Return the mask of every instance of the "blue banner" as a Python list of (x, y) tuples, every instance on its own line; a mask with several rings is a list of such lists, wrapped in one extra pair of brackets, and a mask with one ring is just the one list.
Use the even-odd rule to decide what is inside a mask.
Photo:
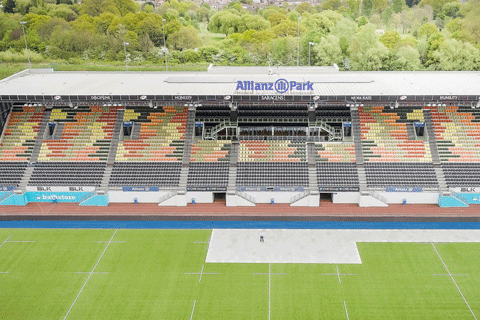
[(0, 191), (11, 191), (15, 189), (17, 187), (13, 186), (0, 186)]
[(386, 187), (386, 192), (422, 192), (423, 188), (421, 187)]
[(25, 194), (27, 202), (52, 202), (55, 200), (58, 202), (64, 202), (77, 203), (81, 202), (86, 199), (89, 195), (93, 194), (90, 192), (26, 192)]
[(123, 187), (123, 191), (126, 192), (157, 192), (159, 191), (159, 187), (155, 187), (149, 186), (151, 187)]

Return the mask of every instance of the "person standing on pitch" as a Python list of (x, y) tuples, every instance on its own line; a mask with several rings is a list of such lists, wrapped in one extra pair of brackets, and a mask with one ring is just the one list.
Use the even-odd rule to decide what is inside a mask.
[(262, 231), (260, 234), (260, 242), (264, 242), (264, 236)]

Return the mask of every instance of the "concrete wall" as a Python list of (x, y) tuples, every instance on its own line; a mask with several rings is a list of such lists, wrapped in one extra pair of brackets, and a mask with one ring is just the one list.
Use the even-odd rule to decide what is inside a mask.
[(362, 207), (388, 207), (388, 204), (387, 204), (376, 198), (372, 196), (368, 195), (369, 196), (360, 196), (359, 202), (359, 206)]
[(308, 195), (303, 198), (291, 203), (291, 206), (295, 207), (299, 206), (300, 207), (318, 207), (320, 204), (320, 196), (319, 194), (316, 194), (312, 195)]
[(214, 197), (213, 192), (187, 192), (186, 195), (186, 199), (187, 203), (192, 203), (192, 198), (195, 198), (195, 203), (213, 203)]
[(227, 194), (226, 197), (226, 206), (230, 207), (245, 206), (255, 206), (255, 204), (237, 195), (231, 195)]
[(258, 203), (269, 203), (271, 202), (271, 198), (274, 198), (275, 203), (290, 203), (291, 198), (303, 192), (244, 192), (254, 198), (255, 198), (255, 202)]
[(386, 198), (388, 204), (402, 204), (405, 198), (408, 204), (438, 204), (439, 193), (429, 192), (388, 192), (379, 192), (379, 194)]
[(360, 193), (358, 192), (338, 192), (332, 194), (332, 202), (335, 203), (344, 204), (353, 203), (358, 204), (360, 200)]
[(163, 195), (168, 193), (164, 191), (156, 192), (133, 192), (113, 191), (109, 191), (108, 194), (110, 203), (134, 203), (134, 198), (138, 198), (137, 199), (139, 203), (159, 203), (160, 199)]

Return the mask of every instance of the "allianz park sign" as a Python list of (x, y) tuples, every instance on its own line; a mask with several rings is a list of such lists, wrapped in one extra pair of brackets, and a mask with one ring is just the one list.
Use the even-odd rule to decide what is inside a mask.
[(288, 92), (288, 91), (293, 92), (309, 91), (313, 91), (313, 83), (309, 81), (305, 82), (288, 81), (285, 79), (279, 79), (274, 82), (266, 82), (244, 81), (237, 81), (236, 91), (262, 91), (262, 93), (269, 92), (276, 94), (278, 93), (281, 94)]

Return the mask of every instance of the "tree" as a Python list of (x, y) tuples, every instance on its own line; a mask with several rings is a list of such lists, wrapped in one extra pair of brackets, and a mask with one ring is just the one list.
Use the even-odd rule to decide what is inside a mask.
[(480, 43), (480, 19), (478, 18), (480, 15), (480, 0), (470, 0), (468, 3), (464, 4), (465, 8), (462, 12), (465, 16), (464, 22), (465, 24), (465, 30), (471, 35), (473, 40), (477, 43)]
[(309, 2), (301, 2), (296, 8), (295, 10), (301, 15), (305, 12), (311, 12), (313, 8), (311, 6)]
[(439, 63), (438, 62), (438, 57), (434, 54), (440, 47), (445, 40), (443, 36), (439, 33), (433, 35), (428, 38), (427, 47), (427, 60), (425, 63), (426, 67), (431, 66), (435, 67), (435, 64)]
[(460, 6), (461, 6), (460, 2), (454, 1), (453, 2), (449, 2), (444, 5), (442, 9), (442, 14), (449, 17), (454, 18), (456, 18), (460, 16)]
[(409, 71), (419, 70), (421, 65), (420, 60), (420, 55), (417, 49), (407, 46), (405, 47), (401, 47), (396, 54), (397, 59), (395, 63), (398, 70), (402, 70)]
[(414, 7), (414, 6), (419, 4), (420, 0), (405, 0), (407, 6), (410, 8)]
[(342, 6), (342, 2), (339, 0), (327, 0), (323, 2), (322, 2), (320, 6), (321, 9), (324, 10), (329, 10), (336, 11)]
[(433, 9), (434, 16), (438, 15), (441, 11), (443, 6), (447, 3), (451, 1), (452, 0), (422, 0), (419, 4), (420, 7), (425, 7), (423, 6), (428, 5), (432, 7)]
[(274, 12), (276, 13), (271, 14), (268, 18), (272, 27), (275, 26), (288, 19), (286, 15), (282, 13), (278, 12)]
[(339, 64), (343, 60), (342, 49), (339, 42), (339, 38), (333, 35), (329, 35), (322, 38), (319, 44), (315, 45), (312, 49), (313, 53), (313, 64), (326, 66), (329, 65), (333, 65), (334, 63)]
[(432, 35), (438, 33), (439, 33), (439, 31), (436, 25), (432, 23), (425, 23), (418, 29), (417, 36), (419, 38), (423, 38), (421, 37), (425, 36), (428, 38)]
[(373, 10), (378, 13), (382, 13), (387, 7), (388, 3), (387, 4), (387, 0), (373, 0)]
[(138, 33), (148, 35), (153, 44), (158, 47), (163, 46), (163, 30), (162, 25), (161, 16), (155, 14), (151, 14), (140, 23), (138, 29)]
[(218, 54), (219, 54), (220, 50), (217, 48), (210, 46), (206, 46), (204, 47), (200, 47), (198, 51), (202, 60), (206, 62), (213, 62), (213, 57)]
[(6, 13), (13, 13), (15, 12), (16, 4), (15, 0), (6, 0), (5, 4), (3, 8), (3, 11)]
[(409, 35), (405, 35), (398, 43), (398, 47), (411, 46), (409, 47), (415, 48), (417, 45), (417, 41), (414, 36)]
[(393, 16), (393, 12), (395, 12), (389, 7), (387, 7), (383, 12), (382, 16), (384, 23), (387, 27), (391, 25), (390, 24), (392, 20)]
[(192, 49), (201, 46), (201, 40), (198, 34), (198, 30), (190, 26), (188, 27), (182, 27), (176, 32), (170, 35), (167, 41), (167, 44), (177, 50)]
[(366, 17), (364, 16), (363, 16), (359, 19), (358, 23), (358, 27), (361, 27), (369, 23), (368, 22), (368, 21)]
[(397, 31), (388, 31), (382, 35), (379, 40), (380, 40), (380, 42), (384, 44), (388, 49), (392, 50), (396, 48), (401, 39), (401, 38)]
[(366, 17), (370, 17), (373, 11), (374, 5), (374, 0), (363, 0), (362, 5), (362, 14), (366, 16)]
[(400, 13), (406, 5), (405, 0), (393, 0), (392, 3), (392, 8), (395, 13)]
[(350, 42), (353, 37), (357, 31), (359, 29), (358, 28), (357, 24), (353, 21), (349, 19), (345, 18), (337, 23), (331, 30), (331, 33), (339, 38), (344, 37), (346, 41)]
[(240, 22), (240, 17), (237, 11), (235, 14), (233, 10), (229, 10), (227, 11), (223, 10), (216, 13), (211, 17), (209, 22), (207, 28), (210, 32), (218, 33), (222, 33), (228, 36), (230, 34), (238, 32), (238, 26)]
[(347, 12), (350, 17), (350, 18), (355, 19), (357, 18), (359, 14), (360, 4), (361, 1), (359, 0), (347, 0), (348, 8)]
[(104, 0), (83, 0), (80, 9), (80, 13), (82, 14), (86, 14), (92, 16), (97, 16), (101, 14), (104, 10), (104, 5), (106, 1)]
[(367, 24), (359, 29), (359, 30), (353, 39), (350, 46), (350, 56), (352, 63), (352, 67), (357, 70), (371, 71), (376, 70), (381, 70), (384, 66), (384, 60), (388, 59), (389, 51), (379, 40), (375, 32), (375, 26), (371, 24)]
[(440, 45), (439, 50), (432, 53), (438, 62), (437, 67), (438, 70), (444, 70), (448, 71), (453, 70), (480, 70), (480, 51), (469, 43), (464, 43), (454, 39), (447, 39)]

